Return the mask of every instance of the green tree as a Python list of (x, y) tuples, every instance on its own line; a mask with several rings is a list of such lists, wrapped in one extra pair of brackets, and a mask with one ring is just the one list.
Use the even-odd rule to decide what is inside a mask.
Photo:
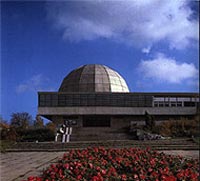
[(17, 129), (28, 129), (30, 126), (32, 122), (32, 117), (29, 113), (25, 112), (21, 112), (23, 113), (12, 113), (11, 118), (11, 126)]

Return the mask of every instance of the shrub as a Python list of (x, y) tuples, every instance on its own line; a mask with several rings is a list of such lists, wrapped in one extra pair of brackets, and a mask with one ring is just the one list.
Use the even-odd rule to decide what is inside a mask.
[(7, 128), (2, 128), (1, 133), (1, 137), (0, 135), (2, 141), (3, 140), (7, 140), (16, 141), (16, 140), (18, 136), (17, 132), (16, 132), (15, 128), (11, 127)]
[(17, 141), (34, 141), (38, 140), (39, 142), (48, 141), (53, 141), (55, 136), (54, 137), (54, 132), (48, 129), (42, 128), (38, 129), (33, 129), (23, 130), (19, 130), (18, 133), (20, 136), (19, 135), (19, 140)]
[(199, 136), (199, 120), (200, 119), (196, 118), (192, 120), (190, 120), (183, 118), (179, 119), (181, 120), (171, 120), (163, 122), (162, 124), (158, 126), (159, 128), (159, 133), (164, 136), (179, 137), (184, 137)]

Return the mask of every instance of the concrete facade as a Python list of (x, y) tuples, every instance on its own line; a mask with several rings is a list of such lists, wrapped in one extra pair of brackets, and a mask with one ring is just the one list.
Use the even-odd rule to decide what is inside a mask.
[(56, 123), (58, 126), (62, 124), (67, 120), (75, 120), (77, 124), (73, 126), (72, 140), (87, 140), (110, 139), (126, 139), (125, 129), (135, 123), (138, 125), (144, 124), (145, 116), (145, 112), (154, 116), (157, 123), (160, 123), (165, 120), (174, 119), (179, 119), (182, 117), (192, 119), (199, 113), (199, 94), (195, 93), (136, 93), (130, 92), (124, 79), (115, 71), (105, 66), (99, 65), (86, 65), (74, 70), (67, 76), (64, 79), (60, 87), (58, 92), (38, 92), (38, 114)]
[(139, 108), (132, 107), (39, 107), (38, 110), (38, 114), (41, 115), (51, 116), (56, 115), (63, 115), (67, 116), (76, 115), (130, 115), (134, 116), (139, 115), (144, 115), (146, 110), (149, 114), (154, 115), (161, 115), (159, 116), (166, 115), (178, 115), (180, 116), (193, 115), (197, 114), (197, 108), (195, 107), (146, 107), (137, 107)]

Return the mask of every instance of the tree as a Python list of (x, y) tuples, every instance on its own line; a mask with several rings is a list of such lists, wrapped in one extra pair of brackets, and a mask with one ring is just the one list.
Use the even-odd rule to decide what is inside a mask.
[(0, 128), (3, 129), (3, 128), (8, 129), (10, 127), (6, 120), (3, 119), (1, 115), (0, 118)]
[(14, 127), (12, 127), (8, 124), (6, 120), (4, 120), (0, 115), (0, 139), (3, 140), (13, 140), (15, 141), (17, 137), (17, 134)]
[(56, 128), (56, 125), (52, 122), (50, 122), (46, 124), (46, 128), (54, 132), (55, 132)]
[(28, 114), (30, 113), (24, 112), (20, 113), (12, 113), (11, 118), (11, 126), (18, 129), (28, 129), (32, 121), (32, 116), (30, 115)]
[(145, 111), (145, 125), (148, 130), (152, 131), (155, 126), (155, 120), (153, 116), (147, 113), (149, 112)]
[(38, 129), (39, 128), (44, 128), (44, 122), (42, 118), (40, 117), (42, 116), (37, 115), (35, 120), (34, 123), (34, 127)]

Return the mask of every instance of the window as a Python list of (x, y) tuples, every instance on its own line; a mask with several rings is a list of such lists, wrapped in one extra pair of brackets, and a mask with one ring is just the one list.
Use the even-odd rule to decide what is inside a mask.
[(83, 127), (110, 127), (110, 117), (108, 116), (84, 116), (83, 119)]
[(167, 102), (165, 102), (165, 107), (169, 107), (169, 103)]
[(158, 102), (154, 102), (154, 107), (158, 107)]
[(159, 107), (164, 107), (164, 102), (159, 102)]
[(182, 107), (182, 102), (177, 102), (177, 107)]
[(171, 102), (171, 107), (176, 107), (176, 102)]
[(184, 102), (184, 106), (187, 107), (194, 107), (195, 106), (195, 102)]

